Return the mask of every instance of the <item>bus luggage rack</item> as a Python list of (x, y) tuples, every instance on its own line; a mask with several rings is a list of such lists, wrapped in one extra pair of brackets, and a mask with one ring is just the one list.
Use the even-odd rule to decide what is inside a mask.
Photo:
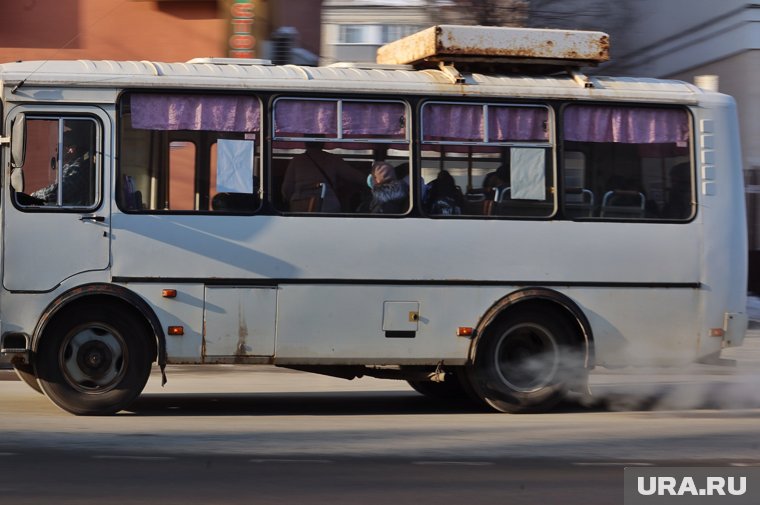
[(519, 68), (523, 70), (543, 72), (545, 67), (565, 69), (597, 65), (609, 59), (609, 36), (604, 32), (568, 30), (478, 26), (437, 25), (378, 48), (376, 61), (380, 64), (405, 64), (423, 68), (456, 63), (461, 67), (494, 69), (495, 64), (498, 70)]

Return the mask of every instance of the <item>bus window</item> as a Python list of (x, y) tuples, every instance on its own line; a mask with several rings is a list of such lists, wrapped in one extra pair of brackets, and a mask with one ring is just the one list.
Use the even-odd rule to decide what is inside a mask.
[(121, 155), (117, 180), (118, 205), (125, 211), (178, 211), (222, 213), (253, 213), (260, 207), (260, 159), (258, 145), (260, 126), (260, 104), (257, 98), (240, 96), (137, 94), (124, 96), (122, 103)]
[[(409, 144), (407, 126), (407, 107), (403, 102), (330, 99), (279, 98), (275, 103), (273, 113), (272, 193), (275, 206), (279, 211), (292, 213), (359, 214), (377, 213), (384, 209), (390, 214), (403, 215), (410, 209)], [(373, 163), (377, 161), (388, 162), (394, 169), (384, 171), (382, 180), (370, 177)], [(398, 205), (382, 206), (377, 203), (392, 198)]]
[(563, 164), (565, 189), (563, 209), (566, 217), (575, 218), (689, 220), (694, 214), (693, 168), (691, 162), (689, 116), (685, 110), (670, 108), (638, 107), (594, 105), (570, 105), (564, 109), (564, 143)]
[(424, 209), (430, 216), (458, 216), (550, 217), (554, 212), (554, 180), (549, 127), (549, 113), (547, 107), (428, 102), (422, 108), (422, 173), (425, 183)]
[(26, 158), (23, 170), (23, 188), (19, 188), (15, 194), (17, 203), (22, 206), (53, 208), (77, 208), (88, 209), (95, 208), (99, 202), (99, 179), (95, 164), (97, 125), (94, 119), (76, 118), (40, 118), (28, 117), (27, 122), (27, 135)]

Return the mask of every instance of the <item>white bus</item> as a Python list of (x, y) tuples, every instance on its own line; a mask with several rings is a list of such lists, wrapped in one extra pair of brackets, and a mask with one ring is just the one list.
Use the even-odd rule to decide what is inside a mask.
[[(718, 359), (723, 347), (741, 345), (746, 325), (746, 224), (735, 103), (730, 97), (680, 82), (649, 79), (585, 77), (577, 73), (510, 72), (513, 60), (427, 66), (362, 64), (319, 67), (275, 66), (263, 61), (205, 59), (184, 63), (92, 61), (17, 62), (0, 65), (2, 193), (2, 285), (0, 289), (0, 352), (26, 383), (73, 414), (106, 414), (125, 409), (140, 394), (156, 361), (163, 375), (167, 364), (266, 364), (349, 378), (369, 376), (406, 380), (422, 394), (443, 398), (466, 394), (504, 413), (549, 410), (568, 390), (583, 389), (594, 366), (667, 365)], [(388, 183), (402, 192), (401, 205), (381, 213), (373, 203)], [(390, 162), (396, 176), (374, 182), (370, 176), (374, 161)]]

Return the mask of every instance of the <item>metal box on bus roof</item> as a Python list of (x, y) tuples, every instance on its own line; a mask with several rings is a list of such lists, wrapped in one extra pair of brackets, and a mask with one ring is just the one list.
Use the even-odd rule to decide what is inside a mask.
[(377, 63), (388, 64), (410, 64), (421, 65), (440, 62), (504, 62), (526, 64), (531, 63), (570, 66), (596, 65), (609, 59), (609, 36), (604, 32), (568, 30), (478, 26), (437, 25), (380, 47), (377, 52)]

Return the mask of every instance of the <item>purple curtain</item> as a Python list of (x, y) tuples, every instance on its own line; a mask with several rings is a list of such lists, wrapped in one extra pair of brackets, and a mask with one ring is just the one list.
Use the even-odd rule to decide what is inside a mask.
[[(485, 138), (483, 105), (443, 104), (429, 104), (423, 108), (423, 141), (458, 141), (483, 142)], [(549, 137), (547, 129), (548, 113), (546, 109), (533, 107), (509, 107), (488, 105), (488, 142), (522, 141), (547, 142)]]
[(569, 106), (564, 111), (564, 138), (569, 141), (590, 142), (608, 142), (632, 144), (660, 144), (671, 143), (683, 147), (688, 146), (689, 134), (689, 119), (686, 111), (678, 109), (596, 106)]
[(362, 137), (404, 139), (406, 130), (405, 109), (404, 103), (384, 103), (360, 102), (344, 101), (343, 106), (343, 115), (342, 120), (343, 136), (349, 138)]
[(280, 100), (275, 103), (274, 114), (275, 136), (306, 137), (323, 136), (329, 138), (337, 138), (337, 101), (305, 100)]
[[(275, 135), (281, 137), (311, 137), (316, 136), (335, 139), (338, 135), (337, 124), (337, 101), (315, 100), (280, 100), (276, 103), (274, 113)], [(406, 130), (405, 107), (402, 103), (366, 102), (343, 101), (341, 122), (343, 138), (354, 138), (404, 139)]]
[(131, 94), (132, 127), (138, 129), (161, 130), (193, 130), (235, 132), (257, 132), (260, 128), (260, 110), (259, 101), (255, 97), (233, 96), (199, 95)]
[(423, 107), (423, 141), (468, 141), (473, 142), (482, 141), (484, 137), (483, 118), (483, 105), (442, 104), (428, 104)]
[(545, 142), (549, 141), (548, 124), (548, 109), (531, 107), (511, 107), (488, 106), (489, 142), (508, 141), (520, 141)]

